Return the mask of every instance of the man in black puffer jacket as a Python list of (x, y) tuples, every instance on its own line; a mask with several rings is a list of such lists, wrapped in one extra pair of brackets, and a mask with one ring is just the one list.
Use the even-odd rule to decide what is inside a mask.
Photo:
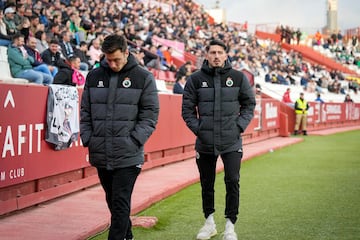
[(197, 239), (208, 239), (217, 234), (216, 225), (214, 221), (213, 214), (215, 212), (214, 201), (214, 186), (216, 170), (216, 161), (220, 154), (224, 164), (226, 195), (225, 217), (227, 218), (224, 235), (224, 240), (236, 240), (237, 236), (234, 230), (234, 225), (237, 219), (239, 204), (239, 198), (240, 192), (239, 188), (241, 160), (243, 155), (241, 133), (244, 132), (253, 117), (253, 112), (256, 104), (255, 100), (254, 91), (245, 75), (241, 72), (233, 69), (227, 59), (226, 46), (222, 41), (212, 39), (206, 49), (206, 58), (200, 70), (190, 75), (185, 86), (183, 95), (182, 116), (188, 127), (197, 137), (195, 147), (197, 152), (196, 156), (196, 160), (200, 176), (202, 191), (202, 203), (204, 215), (206, 219), (205, 223), (197, 235)]
[(128, 50), (125, 37), (115, 35), (108, 35), (102, 45), (102, 50), (105, 56), (99, 67), (88, 73), (82, 97), (81, 108), (80, 135), (84, 146), (89, 148), (89, 159), (91, 164), (97, 168), (99, 178), (106, 195), (106, 200), (111, 213), (111, 222), (108, 239), (116, 240), (133, 239), (131, 228), (130, 213), (131, 208), (130, 204), (134, 185), (138, 175), (144, 162), (144, 145), (154, 130), (158, 120), (159, 108), (158, 94), (154, 78), (151, 73), (140, 66)]

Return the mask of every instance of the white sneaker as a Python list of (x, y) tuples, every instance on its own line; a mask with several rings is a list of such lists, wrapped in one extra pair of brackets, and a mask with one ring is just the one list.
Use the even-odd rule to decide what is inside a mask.
[(213, 218), (213, 214), (211, 214), (206, 220), (204, 225), (199, 231), (197, 235), (197, 240), (207, 240), (216, 235), (217, 234), (216, 225)]
[(228, 219), (226, 223), (225, 228), (223, 239), (224, 240), (238, 240), (237, 235), (234, 230), (234, 224)]

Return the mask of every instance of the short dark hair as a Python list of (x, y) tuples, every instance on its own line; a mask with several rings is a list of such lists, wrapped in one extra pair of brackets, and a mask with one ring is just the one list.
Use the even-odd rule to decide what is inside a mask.
[(87, 47), (87, 43), (85, 41), (81, 41), (79, 45), (82, 46), (86, 45)]
[(112, 53), (118, 50), (122, 51), (120, 52), (124, 52), (127, 50), (128, 46), (127, 42), (124, 36), (122, 36), (115, 34), (110, 34), (112, 35), (108, 35), (104, 40), (102, 44), (101, 50), (105, 53)]
[(52, 44), (59, 44), (59, 41), (56, 39), (54, 38), (50, 40), (49, 45)]
[(207, 47), (206, 45), (206, 49), (205, 49), (207, 53), (209, 51), (210, 47), (215, 45), (223, 47), (224, 50), (227, 51), (227, 47), (224, 42), (220, 40), (214, 39), (215, 40), (211, 40), (208, 45)]
[(12, 37), (12, 39), (13, 43), (16, 39), (22, 38), (26, 38), (25, 37), (22, 33), (18, 32), (19, 33), (15, 33)]
[(73, 62), (77, 59), (80, 59), (80, 57), (76, 56), (72, 55), (74, 56), (70, 56), (69, 58), (66, 59), (71, 63)]
[(41, 40), (41, 37), (44, 32), (45, 31), (39, 30), (36, 32), (35, 33), (35, 38)]

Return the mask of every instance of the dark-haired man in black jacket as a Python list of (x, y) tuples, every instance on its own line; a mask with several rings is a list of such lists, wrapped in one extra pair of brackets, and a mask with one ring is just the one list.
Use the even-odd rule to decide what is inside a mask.
[(227, 220), (225, 225), (224, 240), (237, 240), (237, 236), (234, 230), (234, 225), (237, 219), (239, 204), (240, 189), (239, 188), (241, 159), (243, 155), (241, 133), (243, 133), (253, 117), (253, 113), (256, 103), (255, 101), (254, 90), (250, 85), (246, 76), (241, 72), (233, 69), (229, 63), (225, 45), (222, 41), (216, 40), (212, 40), (206, 48), (206, 58), (200, 70), (195, 72), (188, 77), (183, 94), (182, 117), (191, 131), (197, 136), (195, 146), (196, 152), (196, 161), (200, 175), (202, 191), (202, 202), (203, 212), (206, 219), (205, 223), (197, 235), (197, 239), (209, 239), (217, 234), (216, 225), (212, 214), (215, 212), (214, 199), (214, 186), (216, 170), (216, 161), (220, 154), (224, 165), (226, 192), (226, 197), (225, 216)]
[(116, 240), (133, 239), (133, 235), (131, 230), (130, 211), (131, 196), (135, 182), (144, 162), (144, 145), (154, 130), (157, 123), (159, 111), (158, 93), (153, 75), (138, 64), (133, 55), (129, 53), (126, 39), (118, 35), (108, 35), (102, 45), (102, 50), (105, 56), (99, 67), (94, 69), (88, 73), (82, 97), (80, 126), (83, 145), (89, 149), (89, 159), (91, 164), (97, 168), (99, 178), (106, 195), (106, 200), (111, 213), (111, 222), (108, 239)]

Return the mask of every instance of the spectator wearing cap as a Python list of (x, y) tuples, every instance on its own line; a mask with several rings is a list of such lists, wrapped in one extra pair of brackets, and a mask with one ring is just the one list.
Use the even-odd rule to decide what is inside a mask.
[(3, 20), (6, 26), (7, 33), (10, 37), (11, 36), (17, 33), (18, 31), (14, 16), (15, 16), (15, 11), (13, 7), (8, 7), (4, 9), (4, 16)]
[(7, 46), (11, 43), (11, 39), (10, 36), (8, 36), (6, 28), (6, 25), (3, 20), (4, 14), (3, 16), (3, 11), (0, 11), (0, 46)]

